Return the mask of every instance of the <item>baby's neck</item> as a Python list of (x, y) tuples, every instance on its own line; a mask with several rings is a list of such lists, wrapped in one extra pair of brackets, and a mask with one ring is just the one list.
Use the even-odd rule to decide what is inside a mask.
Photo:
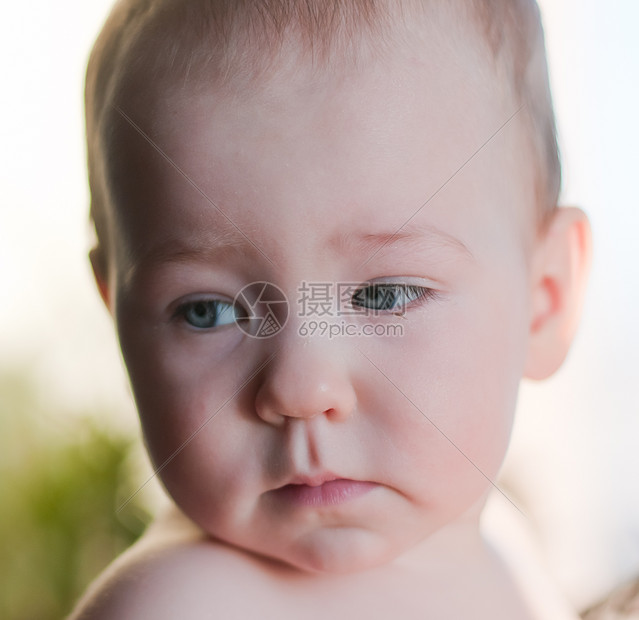
[[(535, 620), (545, 618), (556, 620), (571, 620), (576, 617), (558, 610), (544, 588), (524, 594), (510, 570), (481, 535), (477, 518), (466, 518), (450, 524), (387, 564), (360, 572), (344, 575), (304, 573), (290, 566), (259, 557), (206, 537), (182, 517), (184, 526), (182, 540), (178, 535), (165, 549), (171, 557), (176, 549), (175, 564), (187, 565), (190, 557), (204, 558), (204, 564), (197, 560), (198, 570), (192, 578), (201, 583), (204, 602), (210, 594), (210, 583), (223, 584), (227, 577), (233, 583), (245, 584), (258, 608), (279, 609), (277, 618), (327, 618), (365, 617), (373, 620), (390, 617), (415, 618), (436, 618), (445, 617), (499, 620)], [(175, 534), (178, 523), (174, 521), (167, 530)]]
[(365, 617), (372, 620), (391, 617), (412, 618), (465, 618), (499, 620), (535, 620), (546, 616), (537, 616), (527, 610), (527, 605), (504, 564), (482, 537), (477, 524), (466, 523), (444, 528), (439, 532), (389, 563), (366, 571), (345, 575), (318, 575), (303, 573), (287, 567), (264, 564), (267, 572), (274, 581), (274, 592), (280, 590), (282, 601), (287, 600), (286, 594), (294, 588), (301, 607), (290, 609), (290, 617), (314, 618), (303, 601), (322, 601), (321, 613), (317, 617), (350, 617), (345, 611), (352, 608), (353, 617)]

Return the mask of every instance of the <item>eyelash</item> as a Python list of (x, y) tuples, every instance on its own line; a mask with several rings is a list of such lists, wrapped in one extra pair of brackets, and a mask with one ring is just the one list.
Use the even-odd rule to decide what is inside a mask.
[[(357, 289), (351, 299), (351, 306), (381, 314), (399, 314), (408, 307), (415, 305), (419, 306), (438, 297), (438, 293), (433, 289), (426, 287), (401, 283), (370, 283)], [(399, 306), (399, 312), (396, 308), (390, 309), (382, 309), (374, 308), (364, 303), (361, 305), (355, 305), (353, 301), (361, 291), (373, 291), (377, 302), (381, 293), (382, 302), (389, 302), (391, 294), (397, 301), (397, 293), (402, 294), (409, 300)]]

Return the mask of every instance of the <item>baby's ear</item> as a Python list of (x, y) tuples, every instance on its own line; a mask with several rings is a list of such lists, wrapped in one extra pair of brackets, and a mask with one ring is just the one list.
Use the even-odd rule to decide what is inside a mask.
[(543, 235), (537, 242), (531, 262), (531, 309), (529, 331), (529, 344), (524, 376), (531, 379), (543, 379), (549, 377), (560, 367), (566, 356), (578, 324), (591, 257), (591, 231), (587, 216), (578, 208), (558, 208)]
[(94, 276), (100, 295), (108, 310), (111, 311), (110, 300), (110, 295), (108, 281), (108, 270), (104, 253), (100, 246), (95, 246), (89, 253), (89, 258), (92, 268)]

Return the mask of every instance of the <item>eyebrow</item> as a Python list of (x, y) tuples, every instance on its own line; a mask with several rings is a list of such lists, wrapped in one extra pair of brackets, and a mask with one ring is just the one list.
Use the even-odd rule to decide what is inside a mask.
[[(448, 248), (467, 259), (474, 260), (473, 254), (461, 240), (435, 226), (412, 223), (397, 230), (385, 231), (359, 231), (335, 234), (330, 239), (328, 245), (335, 253), (351, 252), (366, 257), (365, 264), (378, 254), (383, 254), (401, 244), (402, 251), (420, 250), (427, 249), (432, 251), (441, 248)], [(139, 263), (174, 263), (183, 264), (191, 262), (210, 263), (232, 255), (245, 255), (252, 250), (243, 237), (232, 230), (228, 230), (194, 237), (186, 241), (176, 237), (167, 239), (142, 254)]]
[(201, 262), (210, 262), (231, 254), (239, 253), (243, 254), (251, 250), (250, 246), (242, 236), (233, 231), (226, 231), (194, 237), (186, 241), (179, 238), (170, 238), (149, 249), (140, 258), (141, 263), (161, 263), (172, 262), (176, 263)]
[(474, 256), (466, 244), (456, 237), (430, 224), (417, 224), (411, 223), (395, 230), (371, 232), (339, 233), (332, 238), (330, 243), (338, 252), (350, 251), (362, 254), (366, 257), (365, 264), (375, 256), (400, 245), (404, 249), (412, 247), (421, 249), (425, 247), (430, 250), (441, 248), (448, 248), (468, 259), (473, 260)]

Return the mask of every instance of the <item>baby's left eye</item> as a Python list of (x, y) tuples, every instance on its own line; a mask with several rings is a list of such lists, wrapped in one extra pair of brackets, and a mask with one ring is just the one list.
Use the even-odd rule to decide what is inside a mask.
[(381, 283), (379, 284), (371, 284), (356, 290), (351, 299), (351, 304), (355, 307), (364, 308), (384, 312), (400, 311), (410, 304), (421, 299), (431, 298), (435, 295), (435, 291), (425, 287), (403, 284), (391, 284)]

